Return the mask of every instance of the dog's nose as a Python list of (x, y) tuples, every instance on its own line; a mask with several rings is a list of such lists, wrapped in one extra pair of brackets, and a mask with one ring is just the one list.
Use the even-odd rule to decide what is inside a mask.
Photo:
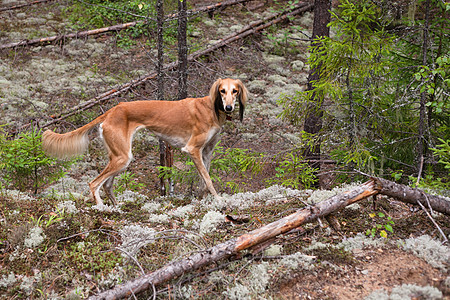
[(233, 111), (233, 107), (230, 105), (226, 105), (225, 110), (227, 112), (232, 112)]

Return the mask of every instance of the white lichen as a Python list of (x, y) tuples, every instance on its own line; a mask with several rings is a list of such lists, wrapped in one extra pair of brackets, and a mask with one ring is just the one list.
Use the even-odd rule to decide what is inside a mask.
[(351, 238), (345, 239), (340, 243), (339, 242), (338, 247), (342, 247), (343, 249), (347, 251), (351, 251), (355, 249), (363, 249), (368, 247), (372, 247), (381, 248), (386, 247), (386, 243), (385, 239), (379, 238), (375, 238), (369, 237), (359, 232), (356, 236)]
[(145, 201), (149, 198), (148, 197), (144, 195), (134, 191), (129, 190), (125, 190), (124, 192), (118, 195), (117, 196), (116, 198), (118, 202), (128, 202)]
[(216, 211), (211, 211), (207, 213), (206, 213), (201, 221), (199, 226), (199, 230), (201, 234), (205, 234), (210, 233), (216, 230), (217, 226), (225, 222), (225, 216), (220, 213)]
[(69, 214), (77, 214), (79, 211), (75, 205), (75, 202), (71, 200), (69, 200), (57, 204), (57, 208), (59, 212), (63, 212)]
[(194, 211), (195, 207), (194, 205), (190, 204), (188, 205), (179, 207), (169, 212), (172, 216), (180, 218), (185, 218)]
[(130, 258), (130, 256), (134, 258), (137, 256), (141, 248), (150, 243), (154, 243), (156, 231), (149, 227), (137, 225), (130, 225), (122, 227), (119, 232), (122, 242), (120, 247), (119, 247), (122, 251), (122, 256), (126, 258)]
[(149, 221), (155, 223), (165, 224), (169, 223), (170, 219), (170, 216), (166, 214), (150, 214), (149, 217)]
[(280, 245), (272, 244), (274, 245), (270, 245), (267, 249), (264, 250), (264, 254), (267, 256), (277, 256), (281, 255), (283, 247), (284, 246)]
[(34, 248), (39, 246), (44, 241), (46, 236), (45, 235), (43, 229), (40, 227), (34, 226), (36, 227), (31, 228), (27, 236), (24, 241), (24, 246), (27, 248)]
[(411, 252), (415, 255), (427, 261), (431, 265), (444, 271), (447, 271), (448, 267), (450, 264), (450, 247), (443, 245), (437, 240), (432, 239), (429, 235), (424, 235), (416, 238), (411, 238), (407, 239), (399, 243), (402, 245), (403, 249)]
[(7, 275), (3, 275), (1, 279), (0, 280), (0, 287), (7, 288), (13, 286), (17, 281), (17, 279), (14, 273), (12, 272), (11, 272)]
[(152, 201), (146, 203), (142, 206), (142, 210), (146, 211), (147, 212), (152, 213), (159, 210), (161, 207), (161, 203)]
[(394, 287), (390, 294), (384, 290), (377, 290), (373, 292), (369, 295), (364, 298), (364, 300), (402, 300), (419, 299), (436, 300), (443, 299), (443, 295), (441, 291), (434, 287), (430, 286), (418, 286), (414, 284), (402, 284), (404, 285)]

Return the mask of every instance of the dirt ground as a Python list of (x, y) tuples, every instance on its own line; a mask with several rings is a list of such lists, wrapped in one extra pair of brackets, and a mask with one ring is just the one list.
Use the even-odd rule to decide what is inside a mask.
[[(405, 284), (415, 284), (421, 286), (426, 286), (428, 285), (440, 287), (446, 291), (446, 295), (445, 299), (450, 299), (449, 290), (441, 283), (447, 278), (438, 270), (432, 267), (425, 261), (409, 253), (395, 249), (371, 249), (366, 251), (360, 250), (354, 252), (356, 258), (359, 262), (357, 267), (344, 269), (339, 272), (334, 272), (327, 269), (319, 271), (318, 274), (302, 276), (298, 275), (296, 279), (281, 285), (279, 294), (282, 299), (334, 299), (338, 300), (355, 299), (363, 299), (373, 291), (382, 289), (390, 292), (394, 286)], [(411, 298), (418, 299), (413, 296)]]

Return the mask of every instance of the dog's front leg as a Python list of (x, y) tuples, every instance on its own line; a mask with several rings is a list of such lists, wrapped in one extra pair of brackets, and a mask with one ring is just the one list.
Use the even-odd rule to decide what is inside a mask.
[[(210, 173), (211, 159), (212, 161), (213, 152), (216, 145), (220, 139), (220, 135), (216, 134), (207, 144), (204, 148), (202, 152), (202, 155), (203, 163), (206, 169), (208, 174)], [(204, 180), (201, 180), (200, 183), (199, 190), (199, 194), (203, 196), (207, 193), (208, 189)]]
[(214, 187), (211, 179), (203, 161), (202, 154), (199, 148), (193, 148), (189, 149), (188, 147), (183, 147), (183, 151), (187, 152), (191, 157), (198, 172), (204, 183), (209, 191), (213, 196), (217, 198), (219, 197)]

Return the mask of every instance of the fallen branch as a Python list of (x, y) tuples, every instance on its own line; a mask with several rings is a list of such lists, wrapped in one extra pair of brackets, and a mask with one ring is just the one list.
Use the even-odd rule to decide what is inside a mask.
[(386, 195), (397, 199), (403, 202), (412, 204), (419, 205), (419, 201), (424, 207), (431, 207), (435, 211), (448, 215), (450, 215), (450, 201), (445, 198), (440, 196), (432, 195), (428, 194), (421, 190), (413, 188), (384, 179), (380, 178), (373, 178), (376, 182), (378, 186), (380, 194)]
[(46, 2), (52, 1), (54, 0), (37, 0), (39, 1), (35, 1), (23, 4), (20, 4), (12, 6), (0, 8), (0, 12), (5, 11), (17, 9), (22, 8), (28, 6), (29, 6)]
[[(107, 27), (67, 34), (51, 36), (51, 37), (38, 38), (34, 39), (0, 45), (0, 50), (22, 46), (30, 46), (44, 44), (50, 44), (48, 43), (63, 41), (74, 38), (79, 38), (94, 35), (96, 35), (112, 31), (118, 31), (126, 29), (135, 26), (139, 24), (147, 24), (148, 22), (146, 19), (141, 21), (136, 21), (127, 23), (119, 24)], [(228, 1), (220, 2), (212, 5), (204, 6), (198, 9), (189, 11), (188, 16), (196, 14), (202, 12), (210, 12), (220, 8), (221, 9), (230, 6), (250, 1), (251, 0), (230, 0)], [(166, 16), (166, 19), (172, 19), (176, 18), (179, 14), (173, 14)]]
[[(261, 20), (252, 23), (239, 31), (220, 40), (213, 45), (205, 49), (194, 52), (188, 56), (188, 61), (191, 62), (203, 56), (219, 49), (230, 43), (255, 33), (275, 24), (287, 19), (288, 17), (311, 9), (314, 6), (302, 3), (293, 10), (287, 11), (280, 14), (275, 14)], [(74, 107), (70, 110), (54, 117), (54, 119), (43, 125), (40, 127), (44, 128), (61, 121), (68, 117), (85, 110), (114, 97), (144, 83), (149, 80), (154, 79), (157, 75), (156, 71), (141, 77), (135, 80), (112, 89), (97, 96), (79, 105)], [(175, 61), (164, 66), (163, 71), (167, 71), (172, 70), (178, 66), (178, 61)]]
[(154, 287), (177, 277), (181, 275), (195, 270), (214, 262), (236, 255), (241, 251), (245, 250), (264, 242), (272, 238), (296, 228), (304, 224), (326, 216), (351, 204), (378, 193), (374, 179), (361, 185), (350, 191), (335, 196), (309, 207), (299, 210), (295, 213), (255, 230), (241, 236), (225, 242), (203, 251), (197, 253), (189, 257), (170, 263), (162, 268), (133, 280), (117, 286), (111, 289), (89, 298), (90, 300), (105, 299), (119, 299), (133, 295)]

